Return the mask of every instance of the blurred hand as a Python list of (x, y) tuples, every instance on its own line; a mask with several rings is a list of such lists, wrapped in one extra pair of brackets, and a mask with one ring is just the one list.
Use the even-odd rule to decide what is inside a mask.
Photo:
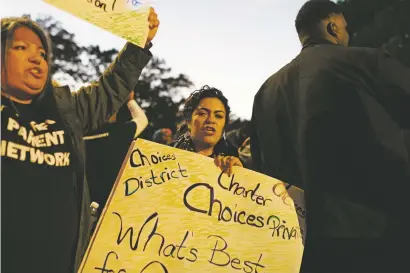
[(158, 18), (157, 14), (154, 9), (155, 8), (150, 7), (150, 11), (148, 19), (149, 23), (149, 32), (147, 38), (146, 45), (147, 45), (152, 41), (156, 34), (159, 26), (160, 22)]
[(134, 100), (134, 95), (135, 97), (134, 91), (131, 91), (126, 101), (127, 102), (132, 101), (130, 100)]
[(232, 156), (222, 156), (220, 155), (216, 157), (214, 161), (216, 166), (220, 168), (220, 169), (228, 174), (230, 177), (233, 171), (233, 166), (235, 166), (244, 167), (239, 159), (239, 158)]

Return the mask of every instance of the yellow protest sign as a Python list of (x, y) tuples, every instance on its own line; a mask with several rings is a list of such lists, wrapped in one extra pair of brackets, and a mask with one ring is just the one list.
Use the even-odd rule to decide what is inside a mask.
[(149, 6), (145, 4), (146, 0), (43, 0), (43, 1), (69, 13), (75, 16), (85, 20), (133, 43), (140, 47), (144, 48), (148, 34), (148, 24)]
[(79, 271), (81, 273), (101, 272), (156, 273), (168, 272), (183, 273), (232, 272), (261, 273), (265, 272), (294, 273), (299, 272), (303, 250), (303, 224), (299, 224), (298, 215), (304, 217), (305, 212), (301, 203), (296, 205), (286, 190), (286, 185), (280, 181), (243, 168), (235, 167), (234, 174), (229, 177), (215, 166), (213, 160), (198, 154), (158, 144), (144, 140), (136, 140), (131, 146), (100, 219)]

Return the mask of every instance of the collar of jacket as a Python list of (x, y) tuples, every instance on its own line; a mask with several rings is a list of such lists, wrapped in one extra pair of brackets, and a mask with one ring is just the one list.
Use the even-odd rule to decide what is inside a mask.
[(304, 50), (304, 49), (318, 45), (326, 44), (327, 45), (334, 45), (336, 46), (337, 44), (331, 42), (325, 39), (307, 39), (303, 44), (302, 50)]

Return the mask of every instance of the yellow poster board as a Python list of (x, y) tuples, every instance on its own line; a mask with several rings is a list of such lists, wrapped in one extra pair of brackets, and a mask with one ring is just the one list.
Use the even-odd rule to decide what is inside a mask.
[(144, 49), (149, 29), (148, 24), (149, 6), (146, 4), (147, 0), (42, 0), (45, 2), (91, 23), (131, 42)]
[[(305, 212), (301, 203), (296, 207), (286, 188), (286, 184), (262, 174), (235, 166), (233, 174), (229, 177), (215, 166), (212, 159), (198, 154), (144, 140), (136, 140), (132, 144), (118, 176), (106, 206), (103, 211), (79, 271), (81, 273), (101, 272), (156, 273), (169, 272), (178, 273), (239, 272), (254, 273), (258, 272), (293, 273), (299, 272), (303, 250), (303, 240), (304, 226), (303, 217), (298, 220)], [(293, 189), (294, 194), (300, 197), (304, 193)]]

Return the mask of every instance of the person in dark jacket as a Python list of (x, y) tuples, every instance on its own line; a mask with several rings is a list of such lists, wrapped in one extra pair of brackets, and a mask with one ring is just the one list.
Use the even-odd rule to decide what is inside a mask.
[(234, 130), (229, 131), (226, 135), (227, 142), (233, 146), (238, 152), (238, 156), (242, 163), (245, 168), (253, 170), (254, 168), (253, 169), (252, 159), (250, 151), (250, 142), (249, 131), (250, 123), (249, 121), (245, 121), (242, 127), (239, 128)]
[(99, 206), (96, 217), (97, 219), (105, 206), (116, 179), (132, 142), (141, 134), (148, 124), (148, 120), (143, 110), (136, 101), (132, 91), (127, 102), (123, 104), (118, 112), (114, 116), (110, 118), (109, 122), (99, 130), (84, 137), (86, 150), (86, 174), (90, 189), (90, 193), (91, 201), (96, 202)]
[(239, 128), (231, 130), (230, 131), (226, 133), (226, 138), (227, 140), (235, 149), (239, 149), (243, 143), (249, 136), (249, 132), (250, 122), (248, 121), (244, 121), (242, 126)]
[(185, 124), (180, 127), (175, 137), (175, 141), (170, 144), (170, 146), (201, 154), (213, 158), (216, 165), (226, 172), (230, 176), (234, 166), (244, 167), (238, 156), (238, 151), (231, 145), (227, 142), (224, 136), (226, 126), (229, 121), (230, 108), (228, 104), (228, 101), (221, 91), (215, 88), (205, 85), (200, 89), (193, 92), (187, 99), (184, 106), (183, 113), (185, 120)]
[(155, 131), (152, 137), (152, 141), (153, 141), (160, 144), (169, 145), (172, 141), (172, 130), (169, 128), (162, 128)]
[(151, 9), (149, 17), (149, 32), (145, 50), (128, 42), (115, 60), (97, 81), (73, 93), (66, 87), (53, 87), (51, 83), (52, 46), (47, 33), (29, 18), (1, 18), (1, 93), (2, 97), (1, 118), (1, 135), (2, 155), (1, 160), (2, 206), (2, 272), (57, 272), (62, 273), (77, 272), (88, 243), (91, 231), (89, 190), (85, 175), (85, 157), (83, 136), (100, 127), (112, 116), (125, 101), (128, 95), (135, 86), (141, 72), (152, 56), (148, 49), (157, 31), (159, 23), (155, 10)]
[(331, 1), (313, 0), (303, 4), (296, 18), (296, 27), (303, 48), (297, 57), (265, 81), (255, 96), (252, 115), (251, 152), (254, 163), (259, 171), (305, 190), (308, 230), (301, 272), (410, 272), (406, 250), (409, 240), (409, 234), (400, 230), (409, 225), (408, 200), (410, 181), (410, 161), (403, 134), (404, 129), (410, 129), (410, 69), (402, 65), (384, 52), (376, 49), (348, 47), (347, 24), (338, 5)]

